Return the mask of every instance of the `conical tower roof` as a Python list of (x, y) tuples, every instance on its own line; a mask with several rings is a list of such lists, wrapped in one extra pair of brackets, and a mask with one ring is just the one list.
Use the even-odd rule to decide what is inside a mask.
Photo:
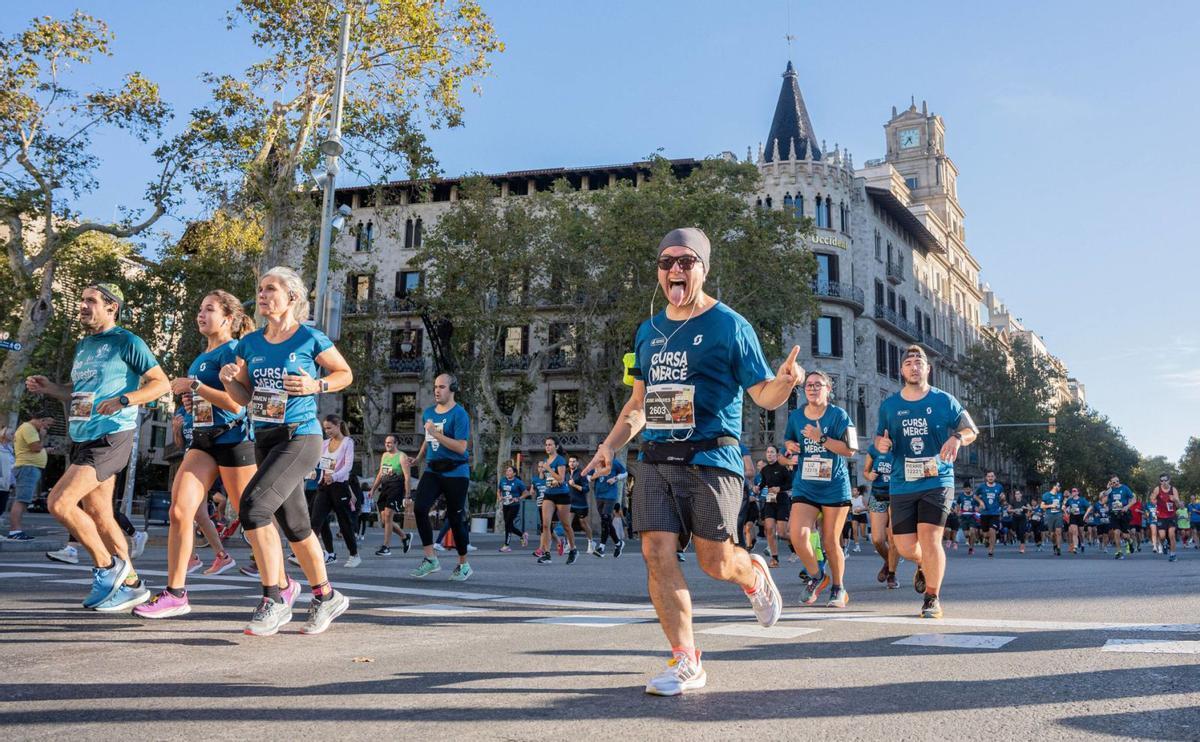
[(796, 159), (822, 160), (822, 154), (817, 144), (813, 129), (798, 83), (797, 74), (790, 60), (783, 75), (783, 81), (765, 148), (765, 161), (773, 161), (776, 142), (780, 153), (786, 157), (793, 141)]

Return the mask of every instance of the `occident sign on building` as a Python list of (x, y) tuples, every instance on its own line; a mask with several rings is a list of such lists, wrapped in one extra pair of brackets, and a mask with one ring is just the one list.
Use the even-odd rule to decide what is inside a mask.
[(818, 234), (808, 238), (811, 243), (815, 245), (823, 245), (830, 246), (844, 250), (848, 249), (848, 242), (833, 235)]

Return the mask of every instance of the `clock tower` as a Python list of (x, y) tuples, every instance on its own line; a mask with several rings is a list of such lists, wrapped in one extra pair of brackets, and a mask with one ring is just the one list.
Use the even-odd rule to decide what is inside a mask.
[(893, 166), (907, 183), (913, 204), (922, 203), (929, 207), (953, 236), (960, 235), (964, 214), (958, 203), (956, 186), (957, 170), (951, 159), (945, 154), (945, 127), (941, 116), (930, 114), (924, 101), (919, 111), (914, 101), (907, 110), (899, 111), (893, 106), (891, 119), (884, 125), (887, 144), (885, 161)]

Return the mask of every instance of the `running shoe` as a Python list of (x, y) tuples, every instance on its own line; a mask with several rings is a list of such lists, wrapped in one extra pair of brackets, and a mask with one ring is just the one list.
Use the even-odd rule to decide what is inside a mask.
[(106, 601), (117, 592), (128, 575), (130, 570), (129, 563), (113, 555), (113, 566), (107, 569), (93, 568), (92, 573), (93, 578), (91, 590), (83, 602), (83, 607), (91, 609)]
[(356, 554), (350, 556), (343, 565), (346, 568), (354, 568), (360, 565), (362, 561), (361, 557)]
[(589, 539), (586, 544), (586, 554), (590, 554), (594, 553), (595, 545), (592, 540)]
[(236, 519), (226, 525), (219, 533), (219, 538), (223, 541), (227, 540), (230, 537), (235, 534), (240, 526), (240, 521)]
[(877, 582), (883, 583), (887, 580), (889, 573), (887, 564), (885, 563), (877, 574)]
[(847, 591), (842, 586), (831, 589), (829, 600), (825, 606), (832, 608), (845, 608), (849, 601), (849, 596)]
[(989, 551), (987, 554), (988, 558), (994, 558), (994, 553), (993, 551)]
[(227, 553), (222, 553), (215, 558), (211, 566), (202, 573), (207, 576), (214, 576), (222, 574), (236, 566), (236, 561)]
[(49, 551), (45, 552), (46, 557), (51, 560), (74, 565), (78, 563), (78, 557), (77, 550), (72, 545), (68, 545), (61, 549), (56, 551)]
[(141, 556), (144, 550), (148, 540), (148, 534), (143, 530), (135, 532), (131, 539), (130, 559), (135, 559)]
[(772, 577), (765, 561), (760, 555), (752, 554), (750, 558), (757, 575), (756, 586), (753, 593), (746, 593), (757, 619), (761, 626), (768, 628), (774, 625), (779, 619), (782, 613), (783, 603), (781, 595)]
[(149, 590), (140, 582), (135, 586), (121, 584), (114, 594), (94, 607), (97, 612), (108, 613), (122, 612), (141, 605), (152, 598)]
[(577, 560), (578, 550), (573, 548), (568, 551), (566, 562), (567, 565), (573, 565)]
[(462, 563), (457, 565), (449, 577), (449, 580), (462, 582), (467, 580), (474, 572), (468, 563)]
[(498, 551), (502, 553), (509, 553), (512, 551), (511, 547), (506, 544), (500, 547)]
[(243, 632), (248, 635), (264, 637), (274, 635), (292, 619), (292, 608), (285, 602), (276, 602), (264, 596), (254, 612), (250, 622), (244, 627)]
[(137, 606), (133, 610), (133, 615), (141, 618), (152, 619), (160, 619), (185, 615), (191, 610), (186, 591), (182, 596), (176, 597), (164, 589), (147, 602)]
[(446, 551), (446, 548), (439, 542), (434, 542), (433, 548), (435, 551), (442, 552)]
[(324, 560), (326, 564), (330, 564), (337, 561), (337, 556), (336, 552), (326, 552), (324, 555)]
[(256, 578), (260, 576), (256, 565), (253, 561), (249, 564), (241, 567), (239, 567), (239, 572), (243, 575)]
[(974, 554), (974, 547), (969, 545), (967, 553), (969, 557), (970, 556)]
[(294, 607), (296, 601), (301, 591), (301, 587), (299, 582), (295, 580), (289, 579), (287, 584), (281, 591), (281, 600), (290, 608)]
[(925, 594), (926, 580), (923, 571), (918, 567), (914, 574), (913, 583), (914, 592), (915, 591), (921, 594)]
[(528, 546), (528, 533), (522, 533), (521, 540), (521, 545), (523, 548)]
[(472, 552), (477, 551), (478, 547), (473, 544), (468, 544), (467, 546), (467, 550), (468, 552)]
[(591, 554), (602, 559), (605, 555), (605, 544), (598, 544)]
[(1019, 547), (1019, 553), (1024, 555), (1025, 551), (1025, 544), (1021, 543)]
[(411, 534), (405, 532), (402, 536), (402, 553), (407, 554), (410, 550), (412, 538)]
[(333, 620), (344, 613), (349, 608), (349, 599), (343, 594), (338, 591), (334, 590), (328, 598), (322, 601), (314, 599), (310, 604), (309, 613), (306, 621), (300, 630), (301, 633), (310, 635), (319, 634), (325, 631)]
[(1123, 553), (1119, 550), (1114, 554), (1114, 559), (1119, 560), (1123, 559), (1124, 557)]
[(22, 531), (10, 531), (7, 538), (10, 541), (22, 542), (34, 540), (34, 537)]
[(613, 557), (615, 559), (620, 557), (623, 551), (626, 542), (622, 541), (618, 541), (614, 548)]
[(939, 619), (943, 617), (943, 612), (939, 597), (934, 595), (925, 595), (923, 606), (920, 617), (926, 619)]
[(889, 572), (887, 576), (887, 589), (898, 589), (898, 582), (894, 573)]
[(810, 577), (805, 583), (805, 587), (800, 602), (804, 605), (813, 605), (817, 600), (821, 592), (829, 585), (830, 581), (829, 577), (823, 571), (815, 578)]
[(861, 550), (860, 544), (857, 542), (855, 542), (853, 550), (856, 553), (860, 552)]
[(1177, 554), (1174, 552), (1170, 552), (1168, 559), (1169, 562), (1173, 562), (1177, 561)]
[(425, 557), (417, 567), (409, 572), (410, 576), (416, 578), (423, 578), (431, 574), (441, 570), (439, 561), (435, 558)]
[(557, 553), (560, 557), (564, 555), (565, 543), (565, 539), (555, 536)]
[(376, 550), (375, 554), (379, 556), (390, 556), (392, 552), (389, 546), (385, 545)]
[(675, 696), (680, 695), (686, 691), (702, 688), (706, 685), (706, 675), (699, 658), (701, 653), (697, 652), (697, 660), (693, 662), (686, 654), (680, 653), (675, 655), (668, 663), (668, 667), (665, 671), (649, 680), (645, 688), (647, 694), (663, 696)]
[(203, 562), (194, 552), (189, 560), (186, 574), (190, 574), (203, 567)]
[(536, 559), (537, 564), (551, 564), (552, 560), (549, 552), (543, 552), (538, 556), (537, 561)]
[(769, 568), (778, 568), (780, 564), (778, 559), (775, 555), (771, 555), (769, 563)]

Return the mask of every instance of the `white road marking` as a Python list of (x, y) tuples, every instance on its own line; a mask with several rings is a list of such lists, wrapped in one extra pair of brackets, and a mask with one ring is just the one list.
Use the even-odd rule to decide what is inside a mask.
[(700, 630), (695, 633), (765, 639), (792, 639), (809, 634), (821, 631), (815, 628), (782, 626), (778, 624), (768, 629), (756, 624), (746, 623), (744, 624), (731, 624)]
[(1140, 653), (1189, 654), (1200, 654), (1200, 641), (1170, 641), (1146, 639), (1109, 639), (1103, 647), (1102, 651), (1109, 652)]
[(490, 596), (491, 601), (512, 604), (552, 607), (575, 608), (589, 610), (640, 611), (652, 611), (654, 607), (644, 604), (595, 602), (552, 599), (518, 596), (520, 597)]
[(0, 573), (0, 578), (36, 577), (44, 577), (44, 573), (22, 572), (9, 572), (7, 573)]
[(467, 607), (442, 604), (425, 604), (423, 605), (387, 607), (379, 609), (385, 611), (420, 615), (437, 616), (449, 616), (492, 612), (492, 609)]
[(526, 621), (526, 623), (551, 624), (587, 627), (610, 627), (629, 624), (649, 622), (649, 619), (636, 618), (632, 617), (575, 615), (577, 616), (569, 616), (533, 619)]
[(886, 624), (924, 625), (933, 628), (944, 626), (971, 628), (991, 628), (1058, 631), (1134, 631), (1180, 633), (1200, 633), (1200, 624), (1157, 624), (1101, 622), (1039, 621), (1000, 619), (949, 618), (933, 620), (910, 616), (830, 616), (828, 620)]
[(891, 643), (895, 645), (974, 649), (1000, 649), (1017, 637), (1011, 636), (956, 634), (918, 634)]

